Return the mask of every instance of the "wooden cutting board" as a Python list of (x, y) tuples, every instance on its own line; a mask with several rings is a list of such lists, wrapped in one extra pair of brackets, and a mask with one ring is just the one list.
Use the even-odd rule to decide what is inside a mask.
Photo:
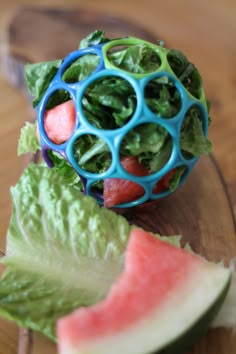
[[(209, 260), (218, 262), (223, 259), (227, 263), (236, 253), (235, 225), (231, 207), (222, 177), (213, 157), (202, 157), (183, 187), (171, 196), (157, 203), (120, 211), (129, 221), (143, 227), (148, 230), (158, 232), (164, 235), (181, 234), (184, 242), (189, 242), (194, 251), (198, 252)], [(50, 10), (24, 8), (17, 12), (9, 25), (7, 32), (8, 33), (4, 56), (4, 64), (6, 76), (16, 87), (25, 91), (23, 68), (24, 63), (29, 61), (34, 62), (61, 58), (69, 52), (77, 48), (80, 39), (95, 29), (105, 29), (108, 37), (114, 37), (130, 35), (144, 38), (155, 42), (157, 34), (155, 36), (136, 25), (102, 13), (80, 10)], [(209, 330), (205, 337), (192, 349), (191, 354), (236, 354), (236, 335), (229, 330), (223, 329)], [(41, 335), (21, 329), (19, 339), (18, 354), (56, 354), (56, 346)], [(0, 354), (10, 354), (12, 336), (2, 338), (0, 334)], [(5, 321), (0, 321), (0, 333), (7, 333), (13, 328)]]

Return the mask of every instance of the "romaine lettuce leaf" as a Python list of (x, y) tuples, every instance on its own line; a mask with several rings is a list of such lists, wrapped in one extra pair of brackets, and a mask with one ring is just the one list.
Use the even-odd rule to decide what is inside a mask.
[(107, 170), (111, 163), (111, 154), (108, 145), (101, 139), (93, 135), (85, 134), (78, 139), (74, 145), (74, 155), (75, 159), (81, 167), (90, 172), (101, 173)]
[(111, 62), (116, 66), (121, 69), (134, 73), (138, 73), (143, 74), (156, 71), (160, 67), (161, 63), (159, 56), (155, 50), (151, 47), (143, 43), (141, 44), (128, 46), (114, 52), (108, 53), (108, 57)]
[(180, 145), (183, 155), (187, 158), (191, 158), (195, 156), (199, 156), (203, 154), (209, 154), (212, 150), (212, 143), (204, 136), (201, 118), (199, 110), (197, 107), (193, 106), (187, 113), (182, 126), (180, 136)]
[(54, 76), (56, 73), (62, 62), (62, 60), (55, 60), (53, 61), (40, 63), (28, 64), (25, 65), (25, 77), (28, 89), (31, 95), (34, 97), (33, 102), (33, 107), (36, 107), (40, 101)]
[(36, 123), (34, 123), (26, 122), (24, 126), (25, 127), (22, 127), (18, 144), (18, 156), (31, 152), (34, 153), (41, 149), (36, 135)]
[(112, 283), (121, 270), (122, 264), (122, 258), (130, 231), (130, 227), (125, 219), (106, 209), (98, 206), (93, 198), (84, 196), (72, 187), (68, 186), (64, 178), (53, 169), (42, 166), (30, 165), (25, 171), (16, 186), (11, 189), (11, 193), (13, 204), (13, 210), (7, 237), (7, 254), (3, 261), (8, 267), (0, 283), (0, 314), (9, 319), (13, 319), (21, 326), (28, 327), (42, 332), (51, 338), (54, 338), (54, 324), (57, 318), (71, 311), (76, 307), (89, 305), (101, 299), (107, 292)]
[(181, 105), (181, 100), (180, 95), (178, 91), (171, 80), (166, 76), (161, 77), (150, 80), (145, 88), (145, 100), (148, 106), (152, 112), (165, 118), (169, 118), (173, 117), (180, 111)]
[(181, 177), (184, 172), (186, 167), (184, 166), (180, 166), (175, 169), (175, 172), (172, 178), (170, 179), (169, 184), (169, 188), (172, 192), (176, 190), (180, 182)]
[(48, 155), (53, 164), (54, 168), (54, 170), (58, 172), (58, 174), (62, 175), (66, 184), (70, 186), (72, 186), (80, 191), (82, 191), (83, 187), (82, 182), (77, 172), (76, 171), (65, 158), (55, 151), (49, 149), (48, 154)]
[(161, 126), (153, 123), (146, 123), (148, 124), (138, 126), (131, 130), (125, 137), (122, 143), (121, 147), (121, 151), (126, 155), (134, 155), (138, 156), (145, 153), (156, 153), (160, 151), (169, 135), (167, 130)]
[(201, 85), (202, 83), (202, 79), (197, 69), (193, 63), (191, 63), (181, 51), (173, 49), (170, 49), (167, 56), (168, 61), (171, 67), (171, 68), (175, 74), (188, 91), (195, 97), (199, 98)]
[(98, 56), (94, 55), (87, 54), (79, 58), (68, 67), (65, 71), (62, 77), (63, 80), (67, 83), (72, 83), (81, 81), (87, 78), (96, 68), (99, 64), (99, 60), (100, 60)]
[[(62, 175), (68, 185), (72, 186), (81, 191), (83, 188), (82, 183), (79, 176), (73, 167), (69, 163), (68, 161), (63, 158), (60, 154), (50, 149), (48, 152), (49, 157), (53, 164), (54, 168), (58, 173)], [(21, 129), (20, 137), (18, 143), (18, 156), (29, 153), (35, 153), (41, 150), (41, 147), (39, 143), (38, 139), (36, 135), (36, 123), (26, 122), (24, 126)], [(46, 163), (40, 162), (45, 166), (46, 166)]]
[(93, 116), (92, 123), (97, 122), (96, 126), (99, 125), (104, 129), (114, 129), (123, 126), (132, 116), (136, 108), (136, 99), (134, 91), (132, 87), (127, 81), (120, 77), (116, 76), (110, 76), (106, 77), (103, 77), (91, 83), (85, 93), (82, 103), (85, 115), (90, 122), (90, 116), (87, 116), (87, 111)]
[[(58, 318), (81, 306), (87, 306), (95, 303), (106, 295), (111, 285), (122, 270), (124, 253), (131, 228), (126, 219), (105, 208), (99, 207), (93, 198), (85, 196), (73, 187), (67, 184), (67, 180), (54, 169), (49, 169), (45, 166), (30, 164), (17, 183), (11, 190), (13, 209), (7, 237), (7, 252), (2, 261), (7, 267), (0, 282), (0, 315), (8, 319), (13, 320), (20, 326), (30, 328), (41, 332), (55, 341), (55, 323)], [(180, 245), (180, 236), (164, 237), (164, 239), (178, 246)]]
[(91, 33), (80, 42), (79, 49), (82, 49), (87, 48), (94, 45), (97, 45), (108, 42), (111, 40), (105, 37), (105, 32), (100, 30), (97, 30)]

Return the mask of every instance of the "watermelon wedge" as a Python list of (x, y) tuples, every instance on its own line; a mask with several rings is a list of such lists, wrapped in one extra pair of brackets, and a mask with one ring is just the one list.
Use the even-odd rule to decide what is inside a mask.
[(88, 308), (81, 308), (69, 315), (59, 320), (57, 324), (59, 354), (111, 354), (180, 353), (187, 348), (205, 332), (221, 306), (229, 286), (231, 275), (230, 270), (206, 261), (200, 257), (156, 238), (152, 235), (136, 227), (131, 233), (129, 242), (127, 247), (124, 271), (112, 287), (106, 299), (100, 303)]
[(44, 118), (44, 125), (46, 133), (48, 137), (52, 142), (56, 144), (60, 144), (68, 140), (73, 132), (75, 125), (76, 115), (75, 106), (73, 100), (70, 100), (60, 104), (49, 110), (45, 111)]

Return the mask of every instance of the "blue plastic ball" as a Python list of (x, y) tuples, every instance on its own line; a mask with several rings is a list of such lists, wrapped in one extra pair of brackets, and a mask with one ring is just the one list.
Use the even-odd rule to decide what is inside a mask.
[[(108, 178), (116, 178), (133, 181), (141, 186), (145, 192), (138, 199), (119, 204), (118, 207), (130, 207), (167, 196), (172, 192), (169, 188), (159, 193), (155, 193), (155, 186), (167, 173), (181, 166), (185, 168), (180, 180), (179, 187), (183, 183), (197, 162), (198, 157), (185, 157), (181, 150), (180, 141), (181, 127), (187, 112), (194, 106), (199, 108), (204, 135), (207, 136), (208, 126), (208, 114), (206, 101), (202, 87), (199, 97), (194, 97), (182, 84), (173, 71), (168, 62), (168, 49), (135, 38), (129, 37), (123, 39), (113, 40), (107, 43), (74, 51), (65, 58), (47, 90), (37, 109), (40, 138), (43, 156), (48, 165), (53, 166), (48, 154), (49, 150), (54, 151), (64, 157), (75, 169), (83, 182), (84, 193), (94, 196), (99, 204), (103, 204), (102, 192), (97, 192), (93, 184)], [(105, 77), (119, 77), (129, 83), (136, 97), (136, 107), (134, 113), (125, 125), (117, 129), (105, 129), (96, 127), (85, 115), (82, 104), (83, 97), (88, 87), (94, 82)], [(156, 124), (166, 130), (172, 140), (172, 149), (167, 162), (157, 172), (144, 176), (132, 175), (123, 168), (120, 159), (120, 147), (128, 133), (139, 127), (149, 123)], [(48, 100), (56, 90), (66, 90), (74, 102), (76, 110), (76, 121), (74, 130), (70, 138), (65, 142), (59, 145), (52, 142), (47, 135), (44, 126), (44, 116)], [(109, 59), (107, 54), (110, 49), (116, 46), (132, 45), (144, 43), (152, 47), (158, 53), (161, 63), (156, 71), (145, 74), (133, 73), (116, 67)], [(82, 168), (75, 157), (74, 150), (75, 143), (85, 134), (96, 136), (106, 143), (111, 155), (111, 162), (108, 168), (100, 173), (94, 173)], [(172, 83), (181, 100), (180, 108), (175, 116), (166, 118), (153, 112), (148, 105), (145, 99), (145, 89), (150, 81), (158, 78), (160, 80), (167, 80)], [(99, 63), (96, 69), (84, 80), (74, 83), (63, 82), (62, 76), (66, 69), (77, 59), (88, 54), (99, 56)]]

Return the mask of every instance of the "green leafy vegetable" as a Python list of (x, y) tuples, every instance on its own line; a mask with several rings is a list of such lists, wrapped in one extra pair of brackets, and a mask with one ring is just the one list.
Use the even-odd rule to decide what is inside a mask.
[(62, 89), (57, 89), (59, 90), (54, 91), (50, 97), (48, 98), (46, 106), (46, 109), (49, 110), (60, 104), (65, 102), (71, 99), (70, 93), (66, 90)]
[(149, 163), (151, 172), (155, 172), (160, 170), (166, 163), (166, 161), (168, 161), (171, 155), (173, 145), (171, 139), (166, 139), (165, 144), (163, 144), (162, 148), (152, 156), (152, 158)]
[(82, 103), (85, 115), (89, 112), (88, 120), (93, 124), (104, 129), (114, 129), (123, 126), (132, 116), (136, 107), (136, 97), (133, 89), (127, 81), (117, 76), (107, 76), (109, 77), (102, 78), (95, 81), (88, 87), (85, 93), (85, 99), (83, 99)]
[(62, 77), (63, 80), (68, 83), (72, 83), (79, 82), (85, 79), (96, 69), (99, 64), (99, 57), (96, 55), (87, 54), (79, 58), (68, 67), (65, 71)]
[(156, 153), (161, 149), (165, 142), (165, 140), (169, 135), (167, 130), (159, 125), (152, 123), (148, 123), (146, 124), (140, 125), (135, 128), (128, 133), (125, 138), (122, 145), (122, 150), (125, 155), (139, 155), (146, 152)]
[[(81, 306), (87, 306), (95, 303), (106, 295), (111, 285), (122, 270), (124, 253), (131, 228), (124, 218), (105, 208), (100, 208), (93, 198), (82, 195), (77, 189), (68, 185), (67, 180), (54, 169), (49, 169), (45, 166), (31, 164), (24, 172), (16, 186), (11, 189), (13, 208), (10, 224), (7, 236), (7, 255), (1, 260), (7, 267), (0, 282), (0, 315), (8, 319), (13, 320), (20, 326), (37, 330), (55, 341), (55, 323), (58, 318)], [(181, 244), (178, 236), (162, 238), (178, 246)]]
[[(163, 127), (159, 125), (152, 123), (145, 123), (147, 124), (140, 125), (131, 130), (125, 137), (123, 141), (121, 146), (120, 151), (123, 156), (138, 156), (139, 162), (145, 165), (149, 171), (155, 172), (159, 170), (167, 162), (171, 152), (171, 148), (168, 154), (162, 154), (162, 162), (160, 158), (159, 160), (160, 155), (166, 148), (168, 141), (172, 142), (171, 141), (168, 131)], [(155, 164), (154, 160), (158, 160)]]
[(87, 171), (95, 173), (101, 173), (105, 171), (109, 167), (111, 163), (111, 154), (109, 149), (107, 145), (103, 140), (99, 138), (94, 135), (84, 134), (78, 138), (74, 145), (74, 155), (75, 159), (81, 167)]
[(162, 117), (166, 118), (170, 118), (175, 116), (180, 110), (181, 106), (181, 100), (180, 95), (178, 91), (171, 80), (168, 77), (164, 76), (163, 77), (154, 79), (150, 81), (146, 86), (145, 91), (145, 100), (147, 104), (151, 111)]
[(91, 33), (85, 38), (80, 42), (79, 49), (82, 49), (87, 48), (94, 45), (97, 45), (108, 42), (111, 40), (107, 38), (105, 38), (105, 32), (100, 30), (97, 30)]
[(212, 148), (212, 143), (204, 136), (202, 124), (201, 115), (199, 108), (193, 105), (187, 113), (182, 126), (180, 137), (180, 144), (183, 154), (187, 158), (191, 158), (195, 156), (199, 156), (202, 154), (207, 154), (211, 152)]
[(23, 154), (31, 152), (34, 153), (41, 149), (36, 135), (36, 125), (37, 124), (33, 123), (26, 122), (24, 126), (21, 130), (20, 138), (18, 144), (18, 156), (22, 155)]
[(180, 166), (178, 167), (177, 167), (173, 176), (170, 180), (169, 184), (169, 188), (172, 192), (176, 190), (179, 185), (181, 176), (182, 176), (186, 168), (185, 166)]
[(34, 97), (33, 104), (34, 109), (38, 104), (42, 98), (44, 94), (51, 82), (62, 62), (62, 60), (55, 60), (53, 61), (40, 63), (30, 64), (26, 64), (25, 67), (25, 76), (28, 89), (30, 93), (30, 94)]
[(60, 154), (52, 150), (47, 151), (49, 157), (52, 162), (54, 167), (53, 167), (64, 179), (66, 183), (70, 186), (72, 186), (80, 191), (83, 189), (82, 183), (79, 176), (75, 170), (69, 163), (68, 161), (63, 158)]
[(161, 61), (157, 52), (150, 46), (146, 44), (140, 44), (136, 45), (133, 45), (122, 48), (113, 52), (108, 53), (108, 57), (111, 62), (116, 66), (121, 69), (125, 70), (129, 72), (142, 74), (156, 71), (160, 67)]
[(194, 64), (191, 63), (181, 51), (172, 49), (170, 49), (167, 56), (169, 64), (170, 64), (171, 68), (175, 74), (188, 91), (196, 98), (200, 98), (200, 89), (202, 84), (202, 80), (200, 75)]
[(126, 220), (107, 210), (99, 208), (94, 199), (83, 195), (72, 187), (68, 186), (66, 180), (54, 170), (42, 166), (30, 165), (11, 192), (13, 204), (13, 212), (7, 238), (7, 255), (3, 261), (8, 267), (0, 284), (0, 313), (7, 318), (14, 318), (19, 325), (39, 330), (50, 337), (54, 338), (54, 323), (57, 318), (79, 306), (88, 305), (97, 301), (106, 294), (113, 280), (121, 270), (122, 262), (122, 257), (129, 234), (130, 228)]

